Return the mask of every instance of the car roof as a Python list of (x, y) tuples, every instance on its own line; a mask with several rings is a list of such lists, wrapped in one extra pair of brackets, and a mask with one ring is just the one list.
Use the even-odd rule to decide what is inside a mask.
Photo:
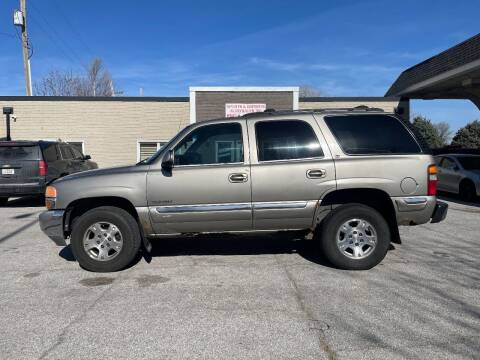
[(249, 113), (239, 117), (232, 117), (228, 118), (224, 117), (199, 122), (196, 124), (204, 124), (213, 123), (231, 120), (240, 120), (238, 119), (250, 120), (262, 118), (267, 118), (293, 115), (316, 114), (326, 115), (337, 114), (347, 115), (370, 114), (379, 114), (394, 115), (396, 114), (386, 112), (382, 109), (378, 108), (373, 108), (365, 106), (359, 106), (351, 108), (342, 108), (320, 109), (311, 109), (289, 110), (282, 110), (268, 109), (263, 112), (259, 112)]
[(9, 141), (4, 140), (0, 141), (0, 146), (34, 146), (42, 144), (47, 144), (61, 143), (58, 141), (54, 141), (34, 140), (15, 140)]
[(435, 156), (440, 157), (440, 156), (444, 157), (448, 156), (453, 157), (480, 157), (480, 154), (473, 154), (455, 153), (450, 153), (446, 154), (440, 154)]

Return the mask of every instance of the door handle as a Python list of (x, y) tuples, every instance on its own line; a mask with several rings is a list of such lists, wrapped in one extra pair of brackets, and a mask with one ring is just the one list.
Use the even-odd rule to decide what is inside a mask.
[(231, 183), (243, 183), (247, 181), (248, 179), (248, 175), (244, 173), (233, 173), (229, 175), (228, 178)]
[(309, 179), (316, 178), (322, 178), (326, 176), (326, 170), (324, 169), (308, 169), (306, 173), (307, 178), (311, 178)]

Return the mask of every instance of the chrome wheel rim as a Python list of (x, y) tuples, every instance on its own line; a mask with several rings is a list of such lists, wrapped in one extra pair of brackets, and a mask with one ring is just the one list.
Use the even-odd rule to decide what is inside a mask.
[(363, 259), (370, 255), (374, 250), (377, 244), (377, 234), (374, 226), (364, 219), (355, 218), (347, 221), (342, 224), (337, 232), (336, 241), (337, 246), (343, 255), (353, 259)]
[(123, 237), (121, 232), (117, 226), (108, 222), (97, 222), (89, 227), (86, 231), (83, 238), (83, 246), (85, 251), (88, 255), (91, 258), (98, 261), (109, 261), (119, 255), (123, 247)]

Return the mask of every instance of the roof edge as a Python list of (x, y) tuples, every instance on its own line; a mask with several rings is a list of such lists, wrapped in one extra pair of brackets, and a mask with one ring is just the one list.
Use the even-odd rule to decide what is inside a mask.
[(401, 97), (392, 96), (386, 97), (381, 96), (377, 97), (300, 97), (298, 102), (328, 102), (347, 101), (351, 101), (358, 102), (365, 101), (388, 102), (397, 102), (401, 100)]
[(68, 96), (0, 96), (0, 101), (102, 101), (109, 102), (107, 101), (130, 102), (189, 102), (189, 97), (135, 97), (133, 96), (129, 97), (125, 96), (117, 97), (96, 97)]

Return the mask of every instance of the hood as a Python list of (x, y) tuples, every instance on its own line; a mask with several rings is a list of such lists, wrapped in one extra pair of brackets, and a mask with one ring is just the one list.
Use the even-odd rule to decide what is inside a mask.
[(135, 172), (143, 172), (149, 169), (149, 165), (132, 165), (130, 166), (123, 166), (107, 168), (90, 170), (85, 171), (68, 175), (59, 179), (55, 181), (57, 183), (79, 179), (84, 178), (89, 178), (99, 176), (115, 175), (118, 174), (118, 175)]

